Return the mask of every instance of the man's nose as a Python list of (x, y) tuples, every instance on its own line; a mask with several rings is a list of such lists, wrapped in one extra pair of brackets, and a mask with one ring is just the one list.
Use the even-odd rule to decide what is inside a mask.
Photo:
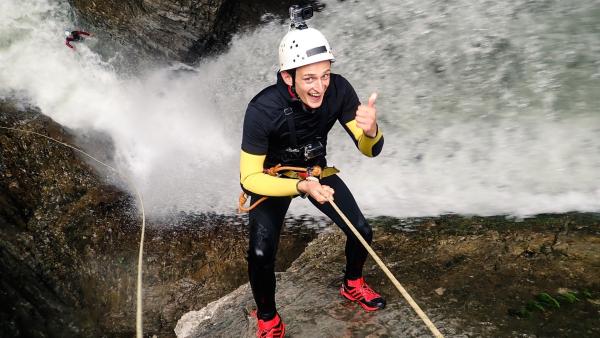
[(323, 81), (320, 79), (318, 79), (315, 84), (315, 90), (316, 90), (321, 93), (323, 89), (324, 85), (323, 86)]

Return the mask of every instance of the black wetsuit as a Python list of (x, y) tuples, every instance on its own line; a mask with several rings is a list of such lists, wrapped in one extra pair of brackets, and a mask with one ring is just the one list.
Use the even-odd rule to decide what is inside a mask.
[[(301, 152), (291, 152), (286, 150), (300, 148), (304, 145), (318, 141), (325, 147), (327, 143), (327, 134), (337, 119), (359, 147), (359, 142), (356, 136), (356, 126), (352, 127), (357, 107), (360, 103), (352, 86), (341, 75), (331, 74), (330, 84), (326, 91), (321, 107), (313, 111), (304, 110), (302, 103), (295, 99), (279, 74), (277, 84), (268, 87), (256, 96), (249, 104), (245, 115), (241, 154), (266, 155), (263, 166), (267, 168), (280, 163), (305, 167), (317, 164), (323, 166), (327, 164), (324, 151), (318, 156), (309, 160), (305, 159)], [(276, 313), (274, 264), (281, 230), (292, 196), (268, 197), (267, 199), (249, 212), (250, 236), (248, 254), (248, 272), (254, 298), (257, 305), (259, 318), (266, 320), (273, 318)], [(354, 279), (362, 277), (362, 269), (368, 253), (330, 204), (320, 204), (310, 197), (311, 203), (333, 220), (345, 233), (347, 237), (345, 248), (346, 260), (345, 279)], [(372, 237), (372, 230), (359, 208), (349, 189), (336, 174), (322, 179), (321, 184), (330, 186), (335, 190), (334, 199), (337, 205), (370, 244)], [(369, 156), (376, 156), (382, 150), (383, 138), (378, 130), (377, 137), (367, 151)], [(254, 193), (242, 183), (242, 187), (251, 194), (251, 204), (261, 196)], [(293, 117), (293, 123), (289, 124), (289, 117)], [(286, 111), (286, 108), (292, 108), (294, 112)]]
[(70, 35), (66, 38), (65, 45), (72, 49), (75, 49), (75, 47), (69, 43), (74, 42), (78, 42), (84, 40), (83, 36), (90, 36), (90, 33), (83, 31), (72, 31)]

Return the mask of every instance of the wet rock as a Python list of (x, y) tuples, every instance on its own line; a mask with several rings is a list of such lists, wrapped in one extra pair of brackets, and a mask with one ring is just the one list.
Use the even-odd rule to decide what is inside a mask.
[[(224, 0), (181, 0), (177, 1), (157, 0), (127, 0), (123, 1), (107, 0), (86, 1), (82, 0), (69, 0), (83, 25), (93, 31), (104, 40), (117, 42), (129, 50), (128, 58), (158, 58), (164, 60), (191, 62), (197, 61), (200, 57), (222, 51), (227, 45), (232, 35), (242, 28), (247, 28), (261, 23), (264, 14), (269, 12), (286, 19), (289, 2), (278, 0), (244, 1)], [(317, 1), (300, 1), (296, 3), (314, 3)]]
[[(141, 220), (136, 201), (129, 193), (102, 179), (78, 152), (42, 137), (47, 136), (72, 145), (75, 139), (70, 132), (36, 110), (0, 100), (0, 126), (38, 133), (44, 136), (0, 128), (0, 164), (3, 169), (0, 178), (0, 304), (0, 337), (58, 337), (133, 336), (135, 329), (136, 272)], [(202, 215), (181, 215), (176, 219), (148, 220), (147, 225), (143, 281), (144, 289), (144, 333), (162, 336), (172, 335), (176, 320), (189, 309), (200, 307), (230, 292), (247, 280), (245, 253), (247, 243), (245, 221), (236, 216)], [(276, 269), (283, 270), (290, 264), (313, 236), (310, 231), (290, 236), (290, 231), (284, 228), (280, 248), (289, 254), (281, 256)]]
[[(545, 216), (519, 222), (503, 218), (484, 218), (440, 217), (434, 230), (427, 226), (428, 220), (421, 220), (422, 231), (410, 232), (399, 231), (390, 219), (374, 220), (375, 228), (373, 246), (393, 273), (444, 335), (453, 337), (490, 336), (583, 336), (600, 333), (595, 317), (598, 311), (591, 302), (581, 302), (522, 318), (519, 306), (545, 291), (552, 292), (567, 285), (571, 290), (588, 290), (595, 300), (600, 292), (600, 260), (596, 256), (595, 244), (598, 240), (594, 229), (600, 228), (600, 218), (596, 215), (567, 215)], [(287, 330), (292, 336), (311, 337), (369, 336), (376, 337), (430, 336), (428, 330), (380, 269), (369, 258), (364, 270), (367, 282), (387, 299), (388, 305), (384, 310), (366, 314), (360, 307), (341, 298), (338, 292), (344, 264), (344, 237), (338, 230), (320, 235), (290, 267), (287, 271), (277, 276), (278, 280), (276, 298), (279, 312), (288, 326)], [(204, 308), (186, 314), (179, 321), (175, 330), (178, 337), (231, 336), (252, 337), (257, 320), (248, 315), (255, 307), (249, 288), (245, 285), (234, 292)], [(506, 243), (517, 241), (524, 247), (538, 247), (552, 238), (556, 223), (563, 222), (566, 217), (579, 224), (588, 224), (588, 230), (569, 234), (561, 240), (592, 245), (586, 256), (575, 258), (562, 255), (537, 255), (531, 258), (525, 258), (505, 249)], [(547, 224), (539, 224), (541, 219)], [(514, 316), (520, 317), (516, 323)]]
[(104, 37), (112, 36), (124, 45), (134, 46), (150, 55), (155, 54), (161, 54), (169, 59), (185, 59), (193, 47), (199, 48), (206, 47), (217, 40), (217, 36), (220, 32), (219, 27), (223, 22), (231, 8), (233, 1), (220, 0), (214, 1), (193, 1), (135, 0), (124, 1), (102, 0), (88, 1), (72, 0), (72, 4), (76, 11), (92, 30), (99, 33)]
[[(279, 311), (287, 326), (286, 331), (290, 336), (307, 337), (372, 336), (407, 336), (426, 335), (428, 331), (419, 322), (402, 303), (394, 299), (385, 310), (374, 313), (366, 313), (356, 304), (342, 298), (338, 293), (342, 280), (344, 238), (343, 234), (337, 232), (322, 235), (308, 246), (306, 251), (298, 258), (286, 272), (278, 275), (277, 300)], [(181, 318), (175, 329), (177, 337), (229, 337), (234, 336), (253, 337), (256, 327), (256, 319), (249, 315), (254, 310), (254, 302), (249, 288), (247, 284), (227, 296), (198, 311), (188, 313)], [(382, 279), (373, 277), (370, 281), (373, 287), (381, 289)], [(443, 325), (436, 313), (435, 309), (430, 309), (430, 315)]]

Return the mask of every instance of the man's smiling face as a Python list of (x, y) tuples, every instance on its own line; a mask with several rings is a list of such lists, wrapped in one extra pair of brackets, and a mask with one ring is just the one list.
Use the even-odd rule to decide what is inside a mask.
[[(295, 82), (295, 89), (299, 99), (308, 107), (314, 109), (319, 108), (323, 101), (324, 95), (330, 83), (331, 62), (328, 60), (323, 61), (303, 66), (296, 69)], [(291, 85), (292, 79), (288, 72), (282, 73), (284, 81), (289, 85)]]

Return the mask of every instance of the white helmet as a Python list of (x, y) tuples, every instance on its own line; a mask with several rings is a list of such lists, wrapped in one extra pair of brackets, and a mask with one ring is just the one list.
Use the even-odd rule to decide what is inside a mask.
[(287, 70), (322, 61), (329, 60), (335, 63), (335, 59), (331, 51), (330, 45), (322, 33), (315, 29), (311, 28), (303, 29), (292, 29), (285, 35), (280, 44), (279, 49), (279, 66), (281, 71)]
[(71, 32), (67, 30), (65, 30), (65, 32), (64, 32), (66, 37), (69, 37), (71, 34)]

